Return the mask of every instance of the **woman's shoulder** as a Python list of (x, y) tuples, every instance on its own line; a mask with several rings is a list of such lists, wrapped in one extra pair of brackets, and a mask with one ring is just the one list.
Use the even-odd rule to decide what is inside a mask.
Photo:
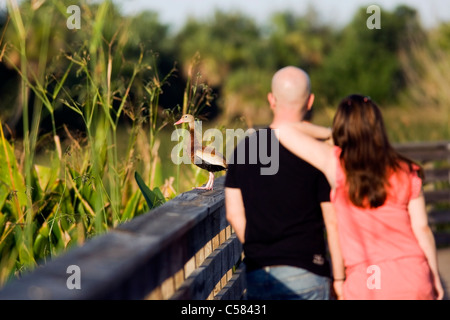
[(422, 179), (419, 174), (420, 168), (417, 164), (412, 163), (408, 163), (404, 161), (399, 162), (399, 167), (391, 177), (389, 181), (392, 187), (398, 190), (402, 190), (407, 201), (419, 197), (422, 187)]
[(421, 167), (418, 165), (414, 163), (409, 163), (405, 161), (400, 161), (398, 164), (398, 168), (394, 169), (398, 176), (399, 175), (403, 177), (408, 180), (412, 180), (417, 179), (422, 180), (420, 172), (421, 172)]

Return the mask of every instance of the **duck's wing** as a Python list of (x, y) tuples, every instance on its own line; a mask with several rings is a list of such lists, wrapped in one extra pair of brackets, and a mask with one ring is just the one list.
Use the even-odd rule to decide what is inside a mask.
[(226, 160), (223, 155), (217, 152), (216, 152), (214, 148), (203, 147), (203, 148), (195, 150), (194, 154), (195, 158), (200, 159), (202, 161), (214, 166), (217, 166), (222, 167), (226, 170), (227, 166)]

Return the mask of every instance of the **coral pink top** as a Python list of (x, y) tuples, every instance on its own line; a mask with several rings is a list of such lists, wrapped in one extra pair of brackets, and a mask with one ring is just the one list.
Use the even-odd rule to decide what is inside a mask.
[(390, 187), (386, 201), (383, 206), (373, 209), (366, 209), (357, 207), (351, 203), (347, 190), (345, 173), (339, 159), (341, 151), (340, 147), (334, 147), (334, 154), (337, 161), (336, 188), (332, 191), (331, 200), (334, 205), (337, 215), (340, 244), (346, 268), (346, 281), (344, 285), (344, 298), (349, 299), (433, 299), (433, 291), (430, 270), (425, 256), (413, 232), (408, 211), (408, 204), (410, 200), (418, 197), (421, 191), (422, 181), (416, 174), (405, 170), (399, 170), (391, 175), (389, 181)]

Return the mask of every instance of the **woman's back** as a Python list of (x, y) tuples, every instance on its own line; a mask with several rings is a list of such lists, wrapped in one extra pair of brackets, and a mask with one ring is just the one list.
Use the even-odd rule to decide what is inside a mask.
[[(341, 148), (334, 146), (334, 154), (337, 160), (336, 185), (332, 195), (332, 200), (337, 214), (340, 243), (346, 268), (347, 280), (344, 288), (348, 299), (428, 299), (433, 299), (429, 268), (426, 262), (426, 258), (413, 232), (408, 211), (409, 200), (416, 198), (420, 195), (422, 182), (415, 172), (410, 172), (408, 164), (402, 165), (400, 169), (390, 175), (386, 202), (381, 206), (373, 209), (357, 207), (350, 201), (345, 173), (340, 163)], [(379, 272), (380, 288), (370, 286), (367, 281), (374, 270)], [(414, 292), (413, 288), (405, 289), (405, 277), (410, 279), (410, 285), (419, 289), (420, 293)]]

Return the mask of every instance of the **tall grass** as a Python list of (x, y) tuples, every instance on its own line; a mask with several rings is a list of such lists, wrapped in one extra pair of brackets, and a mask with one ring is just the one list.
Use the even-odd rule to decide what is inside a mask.
[(450, 51), (442, 47), (437, 37), (440, 33), (431, 31), (426, 39), (425, 45), (421, 45), (416, 36), (412, 35), (409, 36), (409, 50), (405, 50), (400, 53), (400, 58), (406, 77), (408, 83), (408, 87), (402, 98), (404, 104), (408, 107), (414, 107), (415, 111), (408, 116), (408, 111), (398, 117), (398, 125), (404, 127), (398, 129), (399, 140), (405, 141), (418, 140), (450, 140), (450, 97), (447, 86), (450, 81)]
[[(0, 245), (0, 286), (13, 277), (32, 269), (38, 264), (68, 248), (101, 233), (150, 209), (135, 182), (134, 172), (145, 172), (143, 182), (160, 197), (153, 205), (160, 205), (175, 192), (170, 182), (161, 192), (153, 182), (161, 169), (158, 151), (160, 130), (168, 123), (173, 123), (174, 117), (170, 112), (161, 113), (159, 109), (159, 97), (173, 70), (161, 79), (155, 64), (148, 64), (157, 58), (147, 56), (145, 49), (132, 61), (123, 61), (122, 51), (126, 48), (128, 27), (126, 22), (114, 28), (109, 36), (105, 24), (110, 13), (110, 2), (106, 1), (93, 8), (84, 7), (85, 42), (70, 45), (71, 50), (62, 50), (54, 65), (49, 64), (48, 51), (52, 44), (50, 29), (64, 26), (52, 24), (65, 8), (62, 1), (55, 0), (38, 8), (20, 9), (15, 0), (7, 0), (9, 14), (8, 35), (1, 44), (3, 61), (16, 70), (21, 79), (21, 89), (18, 100), (23, 112), (23, 144), (7, 140), (0, 120)], [(84, 135), (78, 136), (55, 119), (55, 112), (59, 107), (72, 112), (71, 116), (79, 117), (84, 125)], [(30, 39), (34, 18), (37, 14), (46, 16), (39, 43), (37, 65), (31, 56)], [(48, 116), (51, 120), (52, 143), (42, 156), (37, 146), (46, 138), (39, 135), (43, 117)], [(123, 119), (128, 119), (128, 139), (123, 139)], [(34, 96), (33, 112), (29, 109), (30, 93)], [(144, 86), (143, 94), (138, 90), (138, 86)]]
[[(2, 61), (15, 70), (20, 77), (17, 105), (23, 112), (23, 140), (6, 139), (0, 118), (0, 232), (0, 286), (72, 246), (77, 245), (165, 202), (178, 192), (189, 189), (202, 174), (192, 166), (181, 170), (169, 161), (168, 145), (161, 140), (169, 140), (175, 119), (187, 112), (197, 116), (212, 101), (212, 91), (195, 71), (199, 56), (193, 58), (183, 101), (173, 110), (162, 110), (159, 105), (159, 98), (176, 69), (174, 68), (164, 75), (158, 74), (157, 57), (142, 46), (139, 55), (126, 60), (123, 53), (127, 48), (130, 21), (125, 19), (117, 26), (107, 22), (113, 10), (110, 0), (94, 6), (82, 5), (83, 16), (81, 41), (63, 43), (67, 29), (55, 41), (54, 29), (64, 29), (67, 15), (64, 0), (53, 0), (33, 6), (23, 5), (19, 8), (16, 0), (8, 0), (9, 21), (0, 45)], [(59, 123), (55, 115), (59, 109), (81, 120), (84, 128), (80, 134), (70, 130), (63, 121)], [(33, 41), (37, 16), (45, 18), (40, 27), (39, 41)], [(51, 132), (42, 135), (41, 124), (48, 117), (51, 123)], [(55, 51), (55, 42), (63, 47)], [(164, 153), (159, 149), (163, 145)]]

